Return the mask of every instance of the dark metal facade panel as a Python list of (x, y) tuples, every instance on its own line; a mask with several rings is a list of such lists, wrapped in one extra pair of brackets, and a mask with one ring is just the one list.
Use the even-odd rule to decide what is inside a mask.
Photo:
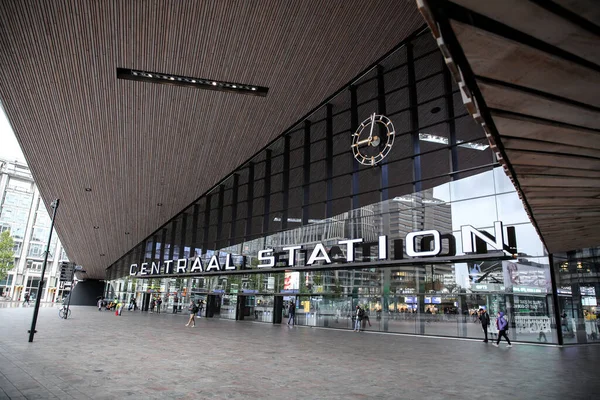
[[(89, 277), (102, 278), (107, 267), (315, 107), (424, 23), (412, 1), (288, 2), (272, 1), (162, 2), (31, 1), (0, 2), (0, 98), (47, 207), (54, 198), (61, 198), (62, 206), (55, 226), (71, 260), (86, 267)], [(116, 78), (117, 67), (210, 78), (223, 81), (246, 82), (271, 88), (267, 97), (263, 98), (122, 80)]]

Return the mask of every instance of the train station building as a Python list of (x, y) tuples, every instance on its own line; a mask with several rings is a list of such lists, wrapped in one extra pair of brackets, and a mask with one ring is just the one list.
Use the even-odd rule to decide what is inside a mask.
[[(117, 3), (103, 6), (76, 2), (0, 6), (6, 31), (1, 52), (0, 98), (47, 206), (60, 197), (55, 226), (70, 259), (85, 268), (85, 282), (104, 281), (103, 286), (81, 284), (80, 289), (129, 303), (134, 298), (143, 311), (158, 297), (166, 309), (186, 312), (189, 301), (204, 300), (206, 317), (283, 324), (290, 302), (296, 305), (296, 324), (337, 329), (353, 329), (351, 316), (357, 304), (367, 311), (371, 331), (481, 339), (476, 313), (481, 309), (508, 315), (511, 340), (562, 345), (600, 342), (597, 303), (600, 299), (600, 134), (599, 115), (600, 62), (594, 50), (600, 30), (592, 2), (505, 2), (487, 6), (471, 0), (411, 2), (352, 2), (346, 5), (305, 1), (288, 5), (267, 1), (252, 6), (234, 1), (202, 6), (192, 12), (184, 5)], [(536, 24), (526, 23), (526, 16), (535, 16)]]

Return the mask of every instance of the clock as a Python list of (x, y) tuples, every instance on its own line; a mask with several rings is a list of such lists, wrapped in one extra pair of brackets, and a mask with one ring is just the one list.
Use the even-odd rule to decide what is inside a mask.
[(351, 149), (356, 160), (361, 164), (373, 166), (379, 163), (389, 154), (394, 142), (395, 132), (393, 124), (391, 120), (385, 116), (374, 113), (369, 118), (362, 122), (353, 135)]

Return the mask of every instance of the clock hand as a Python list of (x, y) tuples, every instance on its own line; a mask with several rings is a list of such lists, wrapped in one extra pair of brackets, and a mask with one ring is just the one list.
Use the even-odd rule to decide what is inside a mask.
[(358, 147), (364, 144), (369, 144), (371, 140), (368, 138), (363, 140), (362, 140), (352, 145), (352, 147)]
[(372, 139), (374, 124), (375, 113), (373, 113), (373, 115), (371, 117), (371, 126), (370, 130), (369, 141)]

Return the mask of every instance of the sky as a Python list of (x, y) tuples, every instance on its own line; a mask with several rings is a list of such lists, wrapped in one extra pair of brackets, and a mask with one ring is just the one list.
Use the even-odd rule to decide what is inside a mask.
[(13, 161), (17, 160), (25, 163), (25, 159), (8, 120), (4, 112), (4, 110), (0, 105), (0, 159), (3, 159), (7, 161)]

